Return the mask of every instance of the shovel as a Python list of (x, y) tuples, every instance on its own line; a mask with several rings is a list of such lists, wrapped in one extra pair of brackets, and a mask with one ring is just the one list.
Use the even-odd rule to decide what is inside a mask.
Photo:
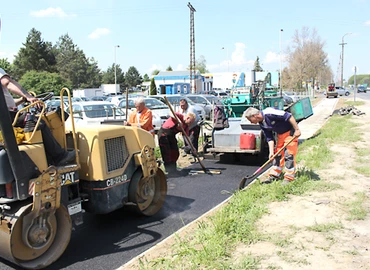
[[(202, 168), (204, 173), (209, 174), (219, 174), (222, 172), (218, 170), (213, 170), (211, 171), (207, 169), (201, 161), (200, 159), (197, 151), (192, 144), (190, 139), (183, 128), (182, 125), (179, 125), (181, 129), (183, 135), (188, 144), (191, 148), (191, 150), (195, 157), (198, 161)], [(164, 96), (164, 99), (169, 108), (177, 123), (180, 123), (180, 121), (174, 111), (166, 96)], [(195, 170), (192, 170), (192, 175), (198, 174), (200, 172), (196, 172)]]
[(243, 177), (239, 185), (239, 190), (245, 189), (244, 188), (245, 186), (251, 183), (251, 182), (255, 177), (257, 175), (271, 162), (275, 159), (275, 157), (279, 155), (295, 138), (296, 140), (296, 136), (293, 136), (291, 140), (290, 140), (280, 149), (269, 159), (260, 167), (255, 171), (252, 175)]

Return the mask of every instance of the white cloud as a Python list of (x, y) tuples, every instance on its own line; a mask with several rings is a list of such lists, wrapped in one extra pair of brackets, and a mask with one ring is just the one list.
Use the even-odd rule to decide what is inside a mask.
[(280, 55), (275, 53), (276, 52), (273, 52), (269, 51), (266, 55), (264, 61), (264, 63), (276, 63), (280, 62)]
[(365, 24), (364, 22), (365, 26), (370, 26), (370, 20), (366, 21)]
[(184, 68), (183, 64), (178, 64), (176, 68), (175, 67), (174, 71), (183, 71), (187, 69), (185, 68)]
[(99, 28), (95, 29), (90, 35), (87, 36), (91, 39), (97, 39), (101, 37), (102, 36), (108, 35), (111, 31), (109, 29), (105, 28)]
[(9, 53), (1, 51), (0, 52), (0, 58), (6, 58), (8, 62), (12, 63), (13, 62), (15, 57), (13, 56), (17, 54), (15, 53)]
[(166, 69), (162, 69), (164, 68), (160, 65), (155, 64), (151, 64), (153, 65), (149, 68), (148, 73), (149, 74), (151, 75), (154, 70), (158, 70), (163, 71)]
[(30, 14), (33, 17), (37, 17), (41, 18), (46, 17), (53, 17), (64, 18), (77, 16), (73, 14), (69, 14), (69, 15), (63, 11), (60, 7), (55, 8), (51, 8), (51, 7), (46, 9), (37, 11), (31, 11)]

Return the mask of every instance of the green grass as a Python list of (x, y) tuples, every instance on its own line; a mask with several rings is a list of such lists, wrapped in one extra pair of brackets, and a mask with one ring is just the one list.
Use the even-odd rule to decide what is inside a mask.
[(307, 228), (309, 231), (320, 232), (330, 232), (334, 230), (339, 230), (344, 228), (342, 224), (340, 223), (329, 223), (327, 224), (316, 224), (312, 226), (308, 226)]
[(364, 203), (369, 199), (364, 192), (358, 192), (354, 194), (354, 200), (348, 203), (347, 203), (345, 208), (349, 215), (347, 219), (350, 220), (364, 220), (369, 212), (369, 210), (368, 209), (364, 207)]
[[(297, 172), (295, 181), (287, 186), (282, 186), (279, 181), (273, 183), (269, 185), (262, 185), (257, 181), (244, 191), (237, 191), (223, 207), (213, 215), (198, 223), (198, 228), (182, 238), (177, 236), (177, 240), (168, 256), (149, 261), (140, 260), (140, 269), (260, 269), (260, 261), (264, 258), (257, 258), (249, 254), (242, 256), (242, 260), (236, 261), (232, 257), (235, 247), (239, 245), (247, 245), (263, 241), (269, 240), (278, 247), (285, 247), (291, 243), (291, 235), (275, 237), (261, 234), (257, 229), (257, 221), (268, 212), (268, 206), (271, 202), (289, 200), (291, 195), (304, 195), (314, 191), (326, 192), (342, 188), (340, 185), (321, 181), (315, 170), (325, 168), (333, 161), (334, 152), (330, 149), (330, 145), (337, 143), (348, 145), (361, 139), (361, 133), (356, 129), (357, 125), (351, 122), (352, 116), (333, 116), (314, 138), (305, 141), (300, 145), (297, 159), (299, 163), (304, 163), (304, 167)], [(364, 194), (356, 193), (354, 201), (347, 204), (349, 219), (362, 219), (366, 217), (367, 213), (363, 206), (367, 198)], [(318, 224), (306, 228), (311, 231), (322, 232), (329, 237), (331, 231), (343, 229), (343, 224), (338, 223)], [(293, 258), (279, 250), (279, 256), (297, 264), (308, 264), (307, 260)], [(357, 150), (358, 155), (366, 157), (370, 152), (363, 150)], [(270, 265), (268, 269), (276, 269), (275, 265)], [(292, 236), (298, 231), (293, 229)], [(348, 130), (351, 130), (351, 136), (349, 136)]]

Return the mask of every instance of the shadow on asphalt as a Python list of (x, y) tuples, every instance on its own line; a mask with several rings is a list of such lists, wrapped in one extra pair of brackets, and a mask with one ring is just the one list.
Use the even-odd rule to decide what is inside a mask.
[[(128, 206), (108, 214), (104, 215), (96, 215), (88, 213), (84, 213), (84, 223), (74, 231), (72, 233), (71, 240), (66, 250), (59, 260), (45, 269), (51, 270), (65, 268), (76, 263), (90, 260), (91, 258), (103, 256), (118, 252), (134, 252), (135, 249), (139, 249), (159, 241), (163, 238), (163, 235), (157, 232), (159, 226), (164, 224), (163, 219), (173, 215), (176, 215), (190, 208), (190, 204), (195, 200), (182, 197), (167, 195), (163, 208), (155, 215), (151, 217), (144, 217), (136, 212), (133, 207)], [(1, 258), (0, 262), (10, 267), (6, 269), (23, 269)]]

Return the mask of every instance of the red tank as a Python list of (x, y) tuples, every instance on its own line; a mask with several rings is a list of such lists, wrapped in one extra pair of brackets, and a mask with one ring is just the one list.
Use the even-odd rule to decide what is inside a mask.
[(250, 150), (254, 150), (256, 147), (256, 139), (255, 134), (251, 133), (243, 133), (241, 134), (240, 135), (240, 149)]

